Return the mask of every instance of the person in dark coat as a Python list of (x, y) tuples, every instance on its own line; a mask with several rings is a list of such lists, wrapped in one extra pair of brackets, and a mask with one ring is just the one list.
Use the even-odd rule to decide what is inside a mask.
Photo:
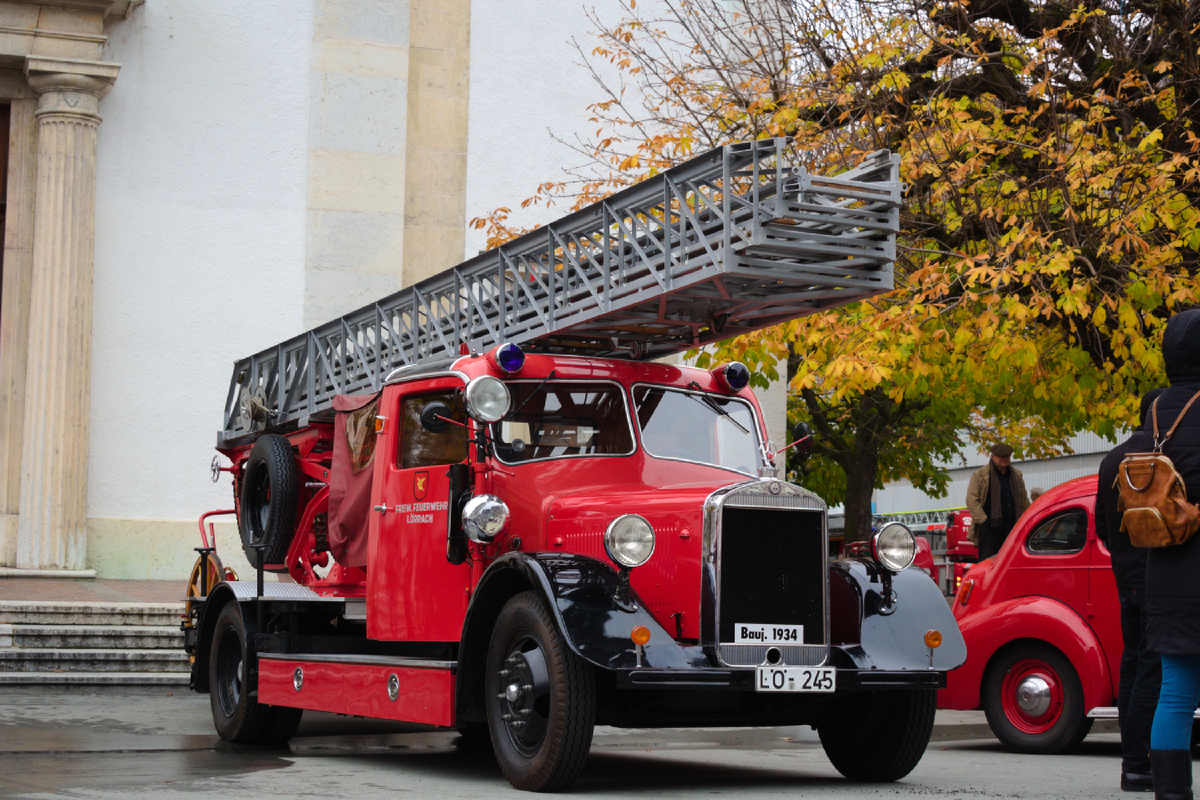
[(1143, 431), (1151, 403), (1162, 393), (1163, 389), (1155, 389), (1144, 396), (1141, 402), (1139, 428), (1124, 442), (1116, 446), (1102, 461), (1099, 468), (1095, 521), (1096, 533), (1109, 550), (1121, 609), (1121, 626), (1123, 642), (1118, 699), (1119, 726), (1122, 743), (1122, 770), (1120, 784), (1122, 791), (1154, 791), (1149, 757), (1151, 726), (1158, 701), (1161, 678), (1161, 666), (1158, 654), (1149, 649), (1146, 640), (1146, 624), (1144, 614), (1146, 549), (1132, 547), (1128, 534), (1121, 529), (1121, 515), (1118, 509), (1119, 491), (1116, 485), (1119, 464), (1128, 453), (1149, 452), (1153, 447), (1153, 435)]
[[(1200, 700), (1200, 536), (1195, 536), (1176, 546), (1147, 550), (1145, 606), (1148, 644), (1162, 659), (1162, 685), (1151, 734), (1151, 760), (1156, 800), (1192, 799), (1191, 738), (1193, 714)], [(1156, 401), (1158, 428), (1161, 436), (1173, 426), (1187, 402), (1200, 390), (1200, 308), (1177, 314), (1168, 321), (1163, 340), (1163, 358), (1170, 386)], [(1173, 462), (1186, 487), (1188, 502), (1200, 502), (1200, 401), (1182, 419), (1170, 440), (1163, 447), (1163, 453)]]

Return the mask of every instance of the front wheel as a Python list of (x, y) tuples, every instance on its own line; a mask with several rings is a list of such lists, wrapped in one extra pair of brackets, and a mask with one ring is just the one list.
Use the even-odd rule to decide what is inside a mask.
[(530, 791), (557, 791), (567, 788), (581, 772), (589, 751), (594, 728), (595, 708), (594, 675), (590, 666), (569, 649), (556, 630), (549, 614), (534, 592), (525, 592), (510, 599), (501, 610), (489, 645), (485, 683), (488, 726), (494, 752), (504, 774), (515, 788)]
[(247, 678), (247, 637), (240, 610), (236, 603), (229, 603), (222, 608), (215, 624), (210, 652), (209, 669), (210, 703), (216, 730), (224, 740), (240, 744), (283, 744), (292, 738), (299, 726), (304, 710), (262, 704), (250, 695), (250, 688)]
[(823, 747), (832, 764), (842, 775), (851, 780), (869, 782), (892, 782), (907, 776), (920, 761), (931, 738), (936, 707), (936, 691), (923, 689), (865, 692), (853, 695), (825, 717), (816, 727)]
[(1075, 748), (1090, 730), (1092, 722), (1085, 714), (1082, 686), (1076, 671), (1068, 659), (1055, 648), (1039, 643), (1024, 643), (1002, 653), (989, 668), (984, 679), (983, 702), (989, 726), (1002, 744), (1018, 752), (1034, 754), (1056, 754)]

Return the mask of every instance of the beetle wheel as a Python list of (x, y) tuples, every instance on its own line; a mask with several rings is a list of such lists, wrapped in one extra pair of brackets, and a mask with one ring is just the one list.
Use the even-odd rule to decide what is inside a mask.
[(984, 681), (984, 706), (989, 725), (999, 740), (1009, 748), (1022, 753), (1052, 754), (1063, 752), (1078, 745), (1090, 729), (1092, 721), (1085, 716), (1082, 687), (1074, 667), (1058, 650), (1043, 644), (1023, 644), (1001, 654), (989, 668)]
[(495, 755), (509, 782), (516, 788), (531, 791), (556, 791), (568, 787), (582, 770), (589, 751), (594, 727), (595, 703), (594, 676), (590, 666), (569, 649), (558, 634), (548, 612), (534, 593), (526, 592), (510, 599), (499, 614), (488, 651), (485, 687), (488, 725)]

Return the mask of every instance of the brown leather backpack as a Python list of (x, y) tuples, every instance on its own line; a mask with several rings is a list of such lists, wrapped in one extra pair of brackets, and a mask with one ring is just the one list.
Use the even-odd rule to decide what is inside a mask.
[(1137, 547), (1154, 548), (1178, 545), (1190, 538), (1200, 527), (1200, 508), (1188, 501), (1184, 483), (1171, 460), (1161, 451), (1191, 406), (1200, 396), (1198, 391), (1183, 408), (1170, 430), (1160, 439), (1157, 418), (1157, 398), (1152, 406), (1154, 451), (1149, 453), (1132, 453), (1125, 456), (1118, 468), (1117, 482), (1120, 494), (1118, 509), (1122, 513), (1121, 530), (1127, 532), (1133, 545)]

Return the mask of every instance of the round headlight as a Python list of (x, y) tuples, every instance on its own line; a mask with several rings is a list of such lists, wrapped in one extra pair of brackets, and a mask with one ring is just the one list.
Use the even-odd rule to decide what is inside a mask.
[(465, 391), (465, 401), (468, 414), (475, 420), (485, 423), (493, 423), (499, 421), (510, 409), (510, 396), (506, 386), (501, 380), (491, 376), (482, 376), (469, 381)]
[(653, 528), (644, 518), (635, 514), (625, 514), (613, 520), (606, 529), (604, 540), (606, 552), (613, 561), (623, 567), (630, 568), (641, 566), (652, 556), (655, 546), (655, 536)]
[(912, 564), (916, 554), (916, 544), (914, 536), (904, 524), (893, 522), (885, 525), (876, 532), (871, 541), (871, 550), (873, 558), (886, 569), (896, 572), (903, 570)]
[(466, 504), (463, 510), (463, 526), (468, 538), (480, 544), (490, 544), (507, 530), (510, 514), (508, 507), (499, 497), (488, 494), (472, 497)]

